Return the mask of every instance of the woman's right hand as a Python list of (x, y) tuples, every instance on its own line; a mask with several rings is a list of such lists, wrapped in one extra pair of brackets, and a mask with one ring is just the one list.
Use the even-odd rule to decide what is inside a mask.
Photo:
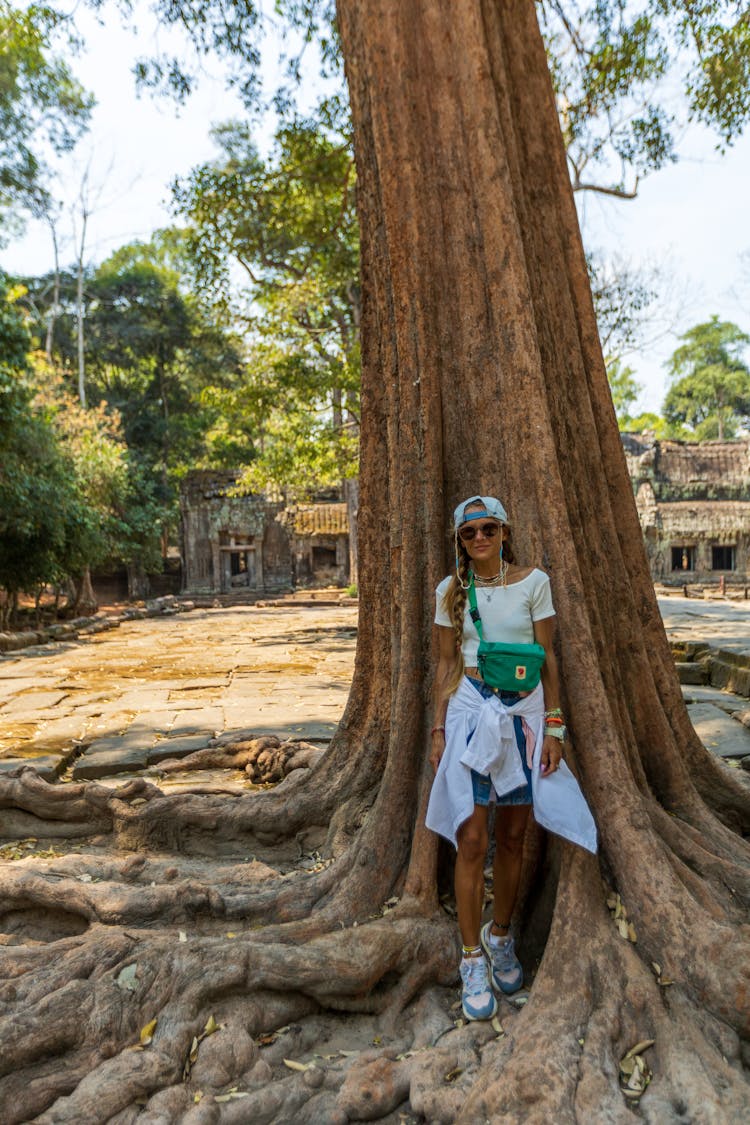
[(429, 760), (435, 773), (436, 773), (445, 749), (445, 731), (434, 731), (431, 736), (431, 751), (429, 756)]

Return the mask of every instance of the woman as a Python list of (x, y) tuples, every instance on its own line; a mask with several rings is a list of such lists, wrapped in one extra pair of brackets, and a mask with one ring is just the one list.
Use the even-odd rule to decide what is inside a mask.
[[(460, 967), (463, 1011), (467, 1019), (491, 1019), (498, 1008), (493, 989), (508, 995), (523, 985), (523, 971), (515, 952), (510, 926), (519, 886), (524, 835), (532, 803), (537, 822), (595, 852), (596, 834), (591, 815), (573, 776), (561, 760), (567, 733), (560, 705), (558, 669), (553, 644), (555, 618), (548, 576), (541, 570), (515, 563), (505, 509), (495, 497), (473, 496), (459, 504), (454, 513), (455, 574), (444, 579), (437, 588), (438, 662), (430, 759), (436, 774), (426, 817), (426, 825), (456, 845), (455, 896), (463, 949)], [(480, 635), (485, 642), (543, 646), (544, 659), (539, 685), (524, 693), (489, 687), (478, 670)], [(495, 802), (494, 919), (481, 926), (489, 804)]]

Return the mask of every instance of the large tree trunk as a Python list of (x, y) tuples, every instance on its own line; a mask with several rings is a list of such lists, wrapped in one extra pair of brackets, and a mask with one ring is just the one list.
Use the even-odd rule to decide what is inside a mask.
[[(141, 780), (115, 792), (101, 785), (51, 786), (25, 771), (0, 781), (5, 835), (89, 841), (78, 854), (5, 866), (1, 876), (4, 986), (0, 1094), (9, 1121), (310, 1121), (373, 1120), (400, 1107), (428, 1122), (629, 1121), (629, 1103), (618, 1088), (618, 1062), (637, 1041), (655, 1040), (646, 1053), (655, 1077), (639, 1106), (650, 1122), (741, 1120), (750, 1108), (741, 1052), (750, 1017), (746, 912), (750, 889), (748, 786), (703, 750), (689, 724), (656, 605), (604, 370), (546, 62), (531, 0), (501, 3), (477, 0), (338, 0), (355, 127), (363, 250), (363, 430), (359, 519), (361, 620), (352, 694), (334, 742), (320, 764), (252, 797), (205, 791), (168, 796)], [(525, 888), (516, 923), (528, 971), (542, 957), (528, 1004), (517, 1013), (503, 1005), (504, 1038), (488, 1024), (455, 1028), (435, 1020), (440, 990), (409, 1004), (424, 985), (454, 981), (458, 944), (455, 925), (437, 904), (437, 841), (423, 829), (433, 588), (449, 564), (443, 531), (454, 501), (475, 490), (499, 493), (511, 512), (518, 553), (550, 570), (560, 625), (560, 652), (577, 769), (599, 825), (602, 849), (598, 860), (529, 830)], [(378, 1048), (350, 1062), (348, 1075), (325, 1064), (276, 1082), (250, 1039), (285, 1024), (318, 1042), (322, 1009), (348, 1012), (349, 1029), (367, 1013), (379, 1016)], [(638, 942), (623, 941), (606, 905), (619, 894)], [(232, 1083), (248, 1098), (216, 1104), (208, 1095)], [(190, 1050), (211, 1015), (226, 1027)], [(157, 1017), (153, 1041), (137, 1051), (139, 1029)], [(304, 852), (322, 855), (320, 870), (299, 868)]]
[[(456, 501), (473, 492), (497, 493), (508, 504), (520, 557), (550, 571), (558, 614), (562, 668), (576, 764), (600, 828), (601, 861), (563, 852), (551, 931), (524, 1026), (473, 1086), (464, 1119), (537, 1114), (540, 1120), (609, 1119), (622, 1111), (615, 1085), (617, 1061), (635, 1041), (655, 1037), (657, 1119), (675, 1116), (681, 1099), (695, 1120), (719, 1111), (728, 1065), (716, 1045), (719, 1034), (735, 1060), (750, 1026), (750, 951), (745, 923), (750, 874), (748, 847), (736, 833), (748, 827), (749, 794), (703, 751), (688, 721), (657, 607), (601, 355), (582, 246), (544, 51), (530, 0), (499, 4), (488, 0), (415, 0), (398, 4), (339, 2), (355, 126), (363, 253), (364, 466), (361, 509), (362, 593), (365, 604), (391, 605), (391, 665), (380, 672), (394, 749), (425, 744), (421, 679), (434, 582), (446, 569), (439, 533)], [(625, 949), (607, 914), (602, 878), (622, 896), (638, 937), (636, 949)], [(681, 984), (668, 1007), (650, 968), (653, 961)], [(748, 1104), (748, 1091), (734, 1070), (733, 1105)], [(560, 1080), (542, 1087), (528, 1076), (552, 1069)]]

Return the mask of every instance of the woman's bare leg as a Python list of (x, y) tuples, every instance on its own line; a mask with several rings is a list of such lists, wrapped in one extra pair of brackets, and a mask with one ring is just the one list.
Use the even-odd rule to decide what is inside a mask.
[(457, 914), (463, 945), (468, 948), (478, 947), (484, 888), (484, 866), (488, 842), (488, 807), (475, 805), (473, 814), (461, 826), (457, 835), (458, 847), (454, 880)]
[(517, 896), (521, 872), (524, 839), (527, 821), (531, 805), (517, 805), (513, 806), (497, 806), (495, 813), (495, 832), (496, 846), (493, 869), (494, 887), (494, 919), (491, 933), (503, 936), (507, 935)]

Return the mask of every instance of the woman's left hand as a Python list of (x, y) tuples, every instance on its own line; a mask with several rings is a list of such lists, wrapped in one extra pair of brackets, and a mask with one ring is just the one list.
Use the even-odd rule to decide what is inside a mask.
[(558, 739), (551, 736), (544, 737), (541, 759), (541, 771), (542, 775), (546, 776), (555, 772), (559, 767), (560, 762), (563, 756), (563, 743)]

